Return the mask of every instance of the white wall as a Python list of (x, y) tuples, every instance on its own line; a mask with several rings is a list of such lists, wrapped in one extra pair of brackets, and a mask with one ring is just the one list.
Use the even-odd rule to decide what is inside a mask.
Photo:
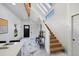
[[(0, 34), (0, 41), (11, 40), (15, 40), (19, 39), (22, 35), (21, 34), (21, 23), (20, 19), (15, 16), (11, 11), (1, 4), (0, 5), (0, 18), (2, 18), (8, 20), (8, 33), (4, 34)], [(18, 35), (15, 39), (14, 37), (14, 24), (17, 24)]]
[(42, 26), (42, 30), (46, 33), (44, 33), (45, 39), (45, 50), (46, 50), (49, 55), (50, 53), (50, 37), (49, 39), (50, 35), (50, 32), (49, 31), (43, 22), (41, 21)]
[[(69, 20), (68, 24), (71, 30), (70, 31), (70, 35), (72, 36), (72, 22), (71, 24), (72, 21), (71, 16), (77, 14), (79, 14), (79, 3), (71, 3), (73, 4), (68, 4), (68, 20)], [(72, 42), (72, 38), (71, 36), (70, 42), (69, 40), (70, 44), (71, 48), (70, 46), (71, 49), (71, 55), (73, 55), (72, 52), (73, 54)], [(76, 30), (77, 30), (77, 29), (76, 28)]]
[(72, 35), (71, 37), (72, 34), (71, 29), (72, 31), (71, 26), (71, 21), (72, 23), (71, 18), (71, 16), (76, 14), (79, 13), (79, 6), (78, 8), (79, 4), (72, 3), (74, 4), (55, 4), (54, 8), (55, 10), (55, 14), (51, 17), (47, 19), (47, 22), (52, 31), (56, 34), (56, 36), (61, 43), (63, 44), (67, 53), (67, 55), (72, 55)]
[(55, 13), (52, 17), (51, 17), (46, 20), (48, 21), (46, 21), (51, 29), (55, 34), (57, 38), (61, 43), (61, 45), (62, 43), (65, 49), (67, 54), (70, 55), (71, 55), (71, 51), (70, 46), (71, 48), (70, 43), (69, 39), (70, 40), (71, 39), (70, 30), (69, 24), (68, 24), (70, 20), (68, 20), (68, 8), (67, 4), (60, 3), (62, 4), (57, 3), (57, 5), (56, 3), (54, 7)]

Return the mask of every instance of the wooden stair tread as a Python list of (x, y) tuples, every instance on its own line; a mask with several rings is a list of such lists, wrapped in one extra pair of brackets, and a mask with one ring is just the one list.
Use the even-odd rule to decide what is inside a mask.
[(51, 43), (55, 43), (59, 42), (59, 41), (55, 39), (51, 39), (50, 42)]
[(49, 41), (59, 41), (56, 39), (52, 39)]
[(61, 45), (59, 42), (57, 43), (51, 43), (49, 44), (53, 46), (54, 45)]
[(56, 36), (54, 34), (50, 33), (50, 36)]
[(50, 37), (50, 39), (56, 39), (56, 37)]
[(57, 41), (57, 38), (55, 34), (55, 33), (52, 32), (50, 28), (46, 23), (45, 25), (49, 31), (50, 33), (50, 37), (49, 35), (50, 39), (50, 53), (54, 52), (58, 52), (56, 53), (63, 51), (64, 51), (64, 47), (62, 45), (59, 41), (58, 39)]
[(50, 37), (55, 36), (54, 34), (50, 34)]
[(64, 50), (64, 47), (60, 46), (62, 47), (52, 48), (50, 48), (50, 51), (53, 52)]
[(57, 44), (52, 44), (51, 43), (50, 48), (55, 48), (63, 46), (59, 43), (55, 43)]

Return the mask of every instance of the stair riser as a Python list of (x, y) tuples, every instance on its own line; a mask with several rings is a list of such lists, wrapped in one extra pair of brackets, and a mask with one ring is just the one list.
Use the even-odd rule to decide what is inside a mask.
[(50, 33), (51, 36), (56, 36), (52, 33)]
[(55, 48), (63, 46), (60, 44), (58, 45), (50, 45), (50, 48)]
[(54, 46), (61, 45), (59, 42), (57, 43), (50, 43), (50, 46)]
[(51, 51), (49, 52), (53, 53), (64, 52), (64, 49), (61, 50)]
[[(62, 44), (59, 43), (59, 41), (57, 39), (54, 33), (51, 30), (49, 27), (45, 22), (45, 25), (49, 31), (50, 33), (50, 51), (51, 53), (56, 53), (56, 52), (58, 53), (58, 52), (61, 52), (64, 51), (64, 48), (63, 48)], [(52, 39), (56, 39), (54, 41)], [(55, 41), (56, 40), (56, 41)]]
[(50, 37), (50, 39), (56, 39), (56, 37)]
[(50, 37), (55, 37), (55, 35), (50, 35)]
[(50, 40), (50, 43), (58, 43), (60, 41), (55, 40), (54, 42), (54, 40)]

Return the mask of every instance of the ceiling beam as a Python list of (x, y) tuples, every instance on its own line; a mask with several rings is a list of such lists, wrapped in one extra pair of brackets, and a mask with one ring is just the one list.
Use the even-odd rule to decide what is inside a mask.
[(49, 10), (51, 7), (51, 5), (49, 3), (45, 3), (45, 4)]
[(48, 12), (47, 8), (45, 7), (43, 3), (40, 3), (41, 7), (47, 12)]

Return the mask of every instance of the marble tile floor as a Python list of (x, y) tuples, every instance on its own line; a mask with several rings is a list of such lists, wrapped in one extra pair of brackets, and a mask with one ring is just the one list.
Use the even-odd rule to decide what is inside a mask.
[(45, 49), (40, 49), (38, 45), (36, 44), (34, 39), (27, 39), (26, 41), (30, 40), (29, 41), (30, 45), (26, 44), (25, 43), (26, 47), (24, 50), (24, 55), (22, 56), (67, 56), (67, 54), (66, 53), (62, 53), (61, 51), (61, 53), (51, 54), (51, 55), (47, 53)]
[(39, 50), (29, 53), (30, 54), (25, 53), (25, 56), (68, 56), (64, 53), (60, 53), (52, 54), (51, 55), (47, 53), (44, 49), (39, 49)]

